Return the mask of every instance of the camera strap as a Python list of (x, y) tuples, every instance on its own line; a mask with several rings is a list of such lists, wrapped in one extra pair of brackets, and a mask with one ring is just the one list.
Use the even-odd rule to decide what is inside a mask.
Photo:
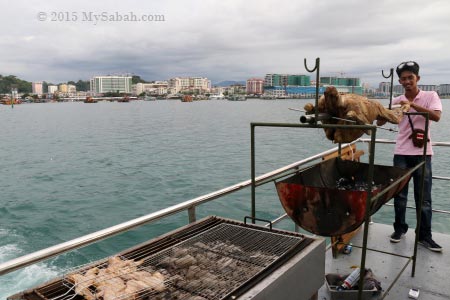
[(412, 131), (414, 131), (414, 127), (410, 116), (411, 115), (407, 114), (408, 120), (411, 127)]

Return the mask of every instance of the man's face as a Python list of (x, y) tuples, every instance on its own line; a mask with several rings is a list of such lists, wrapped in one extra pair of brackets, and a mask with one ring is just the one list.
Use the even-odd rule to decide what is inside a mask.
[(408, 71), (403, 71), (399, 79), (399, 83), (404, 87), (405, 91), (415, 91), (417, 88), (417, 83), (420, 79), (420, 76), (413, 73), (414, 72)]

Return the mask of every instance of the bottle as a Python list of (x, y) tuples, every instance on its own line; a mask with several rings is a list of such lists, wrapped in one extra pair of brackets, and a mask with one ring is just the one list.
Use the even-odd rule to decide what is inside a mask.
[(350, 290), (354, 286), (357, 284), (360, 277), (360, 269), (358, 268), (356, 268), (344, 281), (342, 285), (337, 288), (338, 291), (346, 290)]
[(352, 251), (352, 243), (351, 243), (347, 245), (346, 244), (343, 250), (343, 253), (346, 254), (350, 254)]

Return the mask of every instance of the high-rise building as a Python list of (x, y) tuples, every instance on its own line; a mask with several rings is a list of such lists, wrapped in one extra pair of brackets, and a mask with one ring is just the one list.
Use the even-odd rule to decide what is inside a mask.
[(178, 93), (184, 91), (189, 91), (201, 93), (209, 91), (211, 88), (211, 81), (206, 78), (202, 77), (176, 77), (170, 79), (168, 86), (169, 93), (173, 94)]
[(67, 87), (67, 92), (70, 94), (76, 94), (76, 86), (74, 85), (68, 84)]
[(264, 93), (266, 96), (279, 98), (284, 97), (307, 97), (307, 95), (310, 95), (310, 90), (311, 84), (310, 77), (306, 75), (284, 74), (266, 74), (264, 81)]
[(68, 85), (66, 84), (60, 84), (58, 87), (58, 91), (62, 93), (68, 93)]
[(48, 88), (48, 94), (53, 94), (57, 92), (58, 90), (58, 86), (54, 85), (49, 85)]
[(360, 78), (344, 77), (320, 77), (320, 83), (325, 85), (342, 86), (360, 86)]
[(32, 82), (32, 93), (35, 94), (39, 95), (43, 94), (43, 83), (41, 82)]
[(439, 94), (443, 96), (447, 96), (450, 95), (450, 84), (440, 84), (439, 87)]
[(246, 94), (251, 95), (262, 95), (264, 91), (263, 87), (264, 85), (264, 80), (259, 78), (251, 78), (246, 81)]
[(333, 86), (341, 93), (347, 93), (362, 94), (363, 90), (362, 86), (360, 82), (360, 78), (352, 77), (337, 77), (334, 76), (330, 77), (320, 77), (320, 85), (325, 86)]
[(264, 86), (310, 86), (310, 77), (306, 75), (302, 75), (282, 74), (266, 74), (264, 81)]
[(168, 82), (166, 81), (153, 81), (155, 82), (147, 83), (138, 83), (134, 85), (132, 85), (132, 92), (137, 95), (139, 95), (143, 93), (144, 92), (149, 94), (162, 95), (167, 94)]
[(417, 85), (420, 90), (425, 91), (438, 91), (438, 86), (436, 85), (424, 85), (421, 84)]
[(130, 76), (94, 76), (90, 81), (91, 91), (95, 93), (105, 93), (110, 92), (127, 93), (131, 93), (132, 77)]
[(383, 94), (389, 94), (390, 92), (390, 82), (380, 82), (379, 85), (379, 92), (381, 92)]

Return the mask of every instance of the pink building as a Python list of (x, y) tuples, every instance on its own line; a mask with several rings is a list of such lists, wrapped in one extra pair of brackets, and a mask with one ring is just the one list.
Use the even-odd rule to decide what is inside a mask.
[(263, 88), (264, 83), (264, 79), (256, 78), (251, 78), (246, 81), (246, 92), (247, 94), (262, 95), (264, 91)]
[(32, 93), (35, 94), (39, 95), (43, 94), (43, 83), (41, 82), (32, 82)]

